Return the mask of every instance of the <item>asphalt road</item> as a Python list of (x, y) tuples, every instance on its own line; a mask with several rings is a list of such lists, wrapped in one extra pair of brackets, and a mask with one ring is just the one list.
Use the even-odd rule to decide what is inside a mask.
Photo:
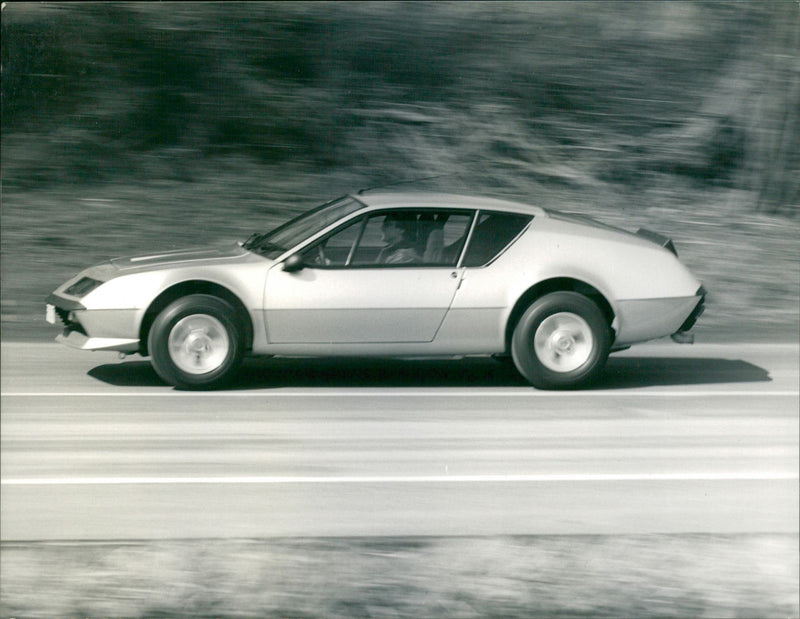
[(183, 393), (161, 384), (147, 362), (136, 357), (120, 361), (111, 353), (82, 353), (52, 344), (8, 343), (2, 344), (2, 541), (115, 540), (320, 536), (459, 536), (565, 534), (734, 533), (798, 533), (798, 346), (764, 345), (680, 345), (658, 342), (614, 355), (598, 388), (579, 392), (542, 392), (526, 386), (509, 366), (490, 360), (376, 362), (372, 361), (252, 360), (232, 390), (212, 393)]

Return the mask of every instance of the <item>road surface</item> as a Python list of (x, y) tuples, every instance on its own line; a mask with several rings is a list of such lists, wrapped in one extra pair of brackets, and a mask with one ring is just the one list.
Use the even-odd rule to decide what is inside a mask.
[(7, 343), (2, 344), (2, 541), (127, 540), (374, 536), (463, 536), (559, 534), (798, 533), (798, 347), (776, 345), (677, 345), (659, 342), (613, 355), (599, 387), (581, 392), (544, 392), (526, 386), (511, 368), (492, 360), (375, 362), (371, 361), (251, 360), (232, 390), (208, 393), (179, 392), (161, 383), (147, 362), (136, 357), (120, 360), (111, 353), (83, 353), (51, 344)]

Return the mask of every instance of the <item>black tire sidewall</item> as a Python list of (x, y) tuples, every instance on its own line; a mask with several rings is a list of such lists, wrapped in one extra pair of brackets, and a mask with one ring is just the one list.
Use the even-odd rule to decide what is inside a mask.
[[(150, 352), (152, 365), (159, 376), (167, 382), (181, 389), (210, 389), (222, 386), (227, 383), (241, 361), (243, 354), (242, 332), (236, 321), (234, 308), (224, 300), (210, 295), (196, 294), (180, 298), (168, 305), (155, 319), (148, 335), (148, 348)], [(177, 367), (169, 354), (168, 343), (169, 334), (178, 321), (193, 314), (206, 314), (219, 320), (227, 332), (229, 343), (228, 353), (223, 363), (215, 369), (203, 374), (190, 374)]]
[[(511, 345), (512, 358), (519, 372), (535, 387), (545, 389), (565, 389), (585, 386), (595, 380), (604, 367), (610, 347), (610, 329), (602, 312), (592, 300), (578, 293), (565, 291), (548, 294), (534, 301), (522, 315), (514, 330)], [(586, 321), (592, 332), (595, 344), (588, 360), (579, 367), (569, 372), (556, 372), (546, 367), (538, 358), (533, 347), (533, 337), (540, 325), (547, 317), (560, 312), (568, 312), (578, 315)]]

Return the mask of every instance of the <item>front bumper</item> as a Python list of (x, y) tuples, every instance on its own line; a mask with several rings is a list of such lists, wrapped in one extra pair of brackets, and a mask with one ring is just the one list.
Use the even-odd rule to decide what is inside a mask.
[(139, 339), (107, 338), (89, 337), (82, 333), (75, 331), (60, 334), (56, 337), (56, 341), (69, 347), (82, 350), (103, 351), (115, 351), (129, 353), (134, 353), (138, 351), (139, 347)]
[(87, 310), (80, 302), (52, 293), (47, 299), (46, 320), (54, 325), (60, 322), (63, 328), (62, 333), (56, 337), (56, 341), (73, 348), (84, 350), (105, 350), (131, 353), (139, 351), (139, 343), (137, 323), (140, 313), (136, 310)]

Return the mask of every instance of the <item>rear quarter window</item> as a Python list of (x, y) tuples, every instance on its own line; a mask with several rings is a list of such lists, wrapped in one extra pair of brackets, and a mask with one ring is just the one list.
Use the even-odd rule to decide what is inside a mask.
[(502, 252), (520, 233), (532, 219), (531, 215), (512, 213), (488, 212), (483, 211), (480, 215), (465, 255), (463, 266), (470, 267), (478, 267), (487, 264)]

